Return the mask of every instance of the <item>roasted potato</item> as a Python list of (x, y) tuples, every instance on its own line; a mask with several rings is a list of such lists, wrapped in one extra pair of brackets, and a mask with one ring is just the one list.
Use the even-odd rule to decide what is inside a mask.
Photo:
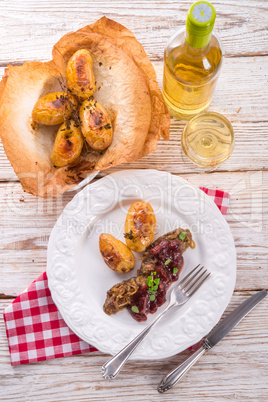
[(60, 127), (57, 134), (53, 148), (51, 156), (51, 160), (55, 167), (62, 167), (72, 163), (78, 158), (81, 153), (83, 146), (84, 141), (80, 129), (74, 121), (75, 120), (71, 120), (63, 123)]
[(82, 133), (90, 147), (96, 150), (103, 150), (107, 148), (111, 143), (113, 138), (113, 130), (110, 118), (107, 112), (101, 104), (94, 99), (90, 99), (83, 102), (80, 108), (79, 117), (80, 115), (81, 127)]
[(35, 122), (46, 125), (54, 125), (63, 123), (65, 119), (70, 118), (73, 111), (77, 109), (78, 105), (78, 102), (74, 96), (65, 92), (52, 92), (40, 98), (36, 103), (33, 109), (32, 113), (32, 117)]
[(156, 220), (154, 212), (152, 207), (148, 202), (139, 201), (132, 204), (129, 209), (126, 219), (125, 224), (125, 240), (128, 247), (132, 250), (136, 252), (142, 252), (152, 243), (154, 236), (155, 232)]
[(84, 100), (92, 96), (96, 89), (95, 80), (93, 72), (93, 62), (92, 57), (90, 53), (87, 49), (81, 49), (75, 52), (68, 62), (66, 70), (66, 78), (67, 86), (74, 95), (78, 96), (80, 100)]
[(135, 262), (135, 258), (133, 254), (124, 243), (117, 239), (112, 236), (113, 235), (102, 233), (99, 238), (99, 248), (103, 258), (108, 267), (115, 271), (119, 273), (126, 273), (130, 271), (134, 268)]

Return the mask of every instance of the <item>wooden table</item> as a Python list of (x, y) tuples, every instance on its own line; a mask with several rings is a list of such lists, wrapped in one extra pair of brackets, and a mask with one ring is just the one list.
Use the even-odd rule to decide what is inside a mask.
[[(226, 337), (223, 341), (200, 360), (177, 387), (163, 395), (157, 394), (156, 387), (164, 373), (173, 368), (187, 356), (189, 351), (162, 361), (129, 362), (120, 376), (111, 383), (101, 378), (100, 369), (108, 356), (98, 352), (92, 354), (55, 360), (11, 368), (2, 312), (40, 273), (46, 269), (46, 249), (51, 230), (62, 210), (73, 196), (73, 192), (56, 199), (38, 199), (23, 192), (1, 145), (0, 150), (0, 213), (1, 219), (0, 292), (0, 401), (167, 401), (214, 401), (218, 400), (259, 401), (268, 401), (268, 297)], [(215, 28), (221, 37), (226, 53), (226, 57), (217, 88), (210, 110), (222, 112), (233, 124), (236, 142), (232, 157), (210, 174), (202, 171), (181, 156), (180, 137), (185, 122), (172, 119), (170, 141), (160, 141), (157, 151), (147, 157), (127, 165), (101, 172), (98, 178), (117, 170), (139, 168), (143, 169), (152, 168), (168, 171), (183, 178), (196, 185), (226, 190), (232, 195), (227, 219), (234, 237), (237, 251), (237, 281), (235, 291), (227, 311), (231, 310), (246, 298), (260, 289), (268, 288), (267, 246), (268, 234), (268, 114), (267, 106), (268, 96), (267, 73), (268, 66), (267, 1), (225, 1), (214, 0), (214, 4), (218, 14)], [(123, 24), (133, 31), (146, 50), (156, 70), (160, 86), (162, 82), (163, 52), (166, 42), (174, 31), (184, 25), (187, 11), (191, 2), (168, 0), (105, 0), (99, 1), (73, 0), (1, 0), (0, 5), (1, 53), (0, 72), (2, 76), (8, 63), (17, 65), (30, 60), (49, 61), (53, 44), (64, 34), (89, 24), (104, 15)]]

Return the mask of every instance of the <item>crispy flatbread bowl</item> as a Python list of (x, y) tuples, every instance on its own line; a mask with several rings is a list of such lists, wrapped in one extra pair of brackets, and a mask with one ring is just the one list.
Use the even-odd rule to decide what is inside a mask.
[[(135, 160), (156, 150), (158, 140), (161, 136), (167, 140), (169, 136), (169, 116), (160, 90), (156, 81), (156, 75), (153, 67), (141, 44), (136, 40), (132, 32), (116, 22), (103, 17), (93, 24), (63, 36), (53, 48), (53, 59), (48, 62), (29, 62), (19, 66), (8, 66), (0, 85), (0, 135), (7, 155), (25, 191), (41, 197), (55, 197), (74, 187), (85, 178), (88, 173)], [(111, 119), (114, 131), (113, 143), (101, 154), (88, 148), (83, 150), (78, 160), (67, 167), (55, 168), (50, 159), (55, 137), (59, 126), (50, 126), (38, 125), (32, 121), (32, 110), (38, 99), (50, 92), (65, 90), (65, 71), (68, 60), (80, 48), (86, 48), (91, 52), (93, 59), (93, 68), (97, 89), (93, 97), (105, 107)]]

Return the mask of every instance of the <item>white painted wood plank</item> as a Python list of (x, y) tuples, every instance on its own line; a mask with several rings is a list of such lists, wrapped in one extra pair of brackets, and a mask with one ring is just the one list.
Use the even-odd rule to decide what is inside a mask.
[[(218, 13), (216, 28), (223, 42), (227, 56), (211, 108), (224, 114), (231, 120), (235, 130), (236, 146), (232, 157), (218, 168), (218, 172), (211, 174), (193, 174), (200, 171), (180, 155), (180, 137), (184, 122), (172, 121), (170, 142), (160, 142), (157, 152), (129, 165), (104, 171), (102, 175), (121, 169), (136, 168), (155, 168), (179, 174), (195, 184), (228, 190), (232, 196), (228, 219), (236, 244), (238, 255), (237, 289), (255, 289), (267, 287), (268, 184), (267, 173), (260, 170), (267, 169), (267, 57), (260, 56), (268, 53), (267, 28), (267, 4), (263, 1), (247, 1), (229, 0), (225, 2), (213, 0)], [(0, 399), (4, 401), (30, 400), (39, 401), (141, 401), (221, 401), (240, 400), (263, 401), (268, 400), (267, 378), (268, 374), (268, 334), (267, 301), (265, 300), (221, 343), (206, 355), (189, 373), (182, 383), (169, 393), (160, 396), (155, 389), (162, 375), (179, 363), (186, 354), (157, 362), (133, 362), (127, 364), (121, 376), (113, 382), (104, 381), (100, 374), (100, 367), (108, 358), (97, 352), (90, 356), (78, 356), (14, 368), (9, 365), (9, 356), (1, 311), (0, 319)], [(155, 66), (160, 84), (162, 80), (162, 57), (166, 41), (174, 31), (184, 25), (189, 2), (169, 0), (132, 0), (103, 0), (91, 2), (84, 0), (24, 0), (0, 1), (1, 67), (10, 62), (19, 63), (26, 60), (50, 60), (52, 46), (63, 34), (82, 27), (105, 14), (131, 29), (144, 46)], [(63, 208), (73, 195), (65, 195), (56, 200), (38, 200), (22, 191), (19, 183), (0, 183), (0, 231), (1, 237), (0, 268), (0, 292), (13, 295), (18, 294), (45, 269), (47, 241), (50, 231)], [(17, 180), (0, 144), (0, 180)], [(236, 292), (231, 303), (230, 310), (252, 292)], [(0, 311), (8, 304), (9, 300), (0, 300)], [(245, 169), (244, 173), (226, 173)]]
[[(162, 59), (164, 48), (169, 37), (177, 30), (184, 27), (188, 9), (191, 3), (187, 1), (166, 0), (162, 1), (141, 0), (132, 0), (130, 4), (129, 0), (107, 0), (90, 2), (86, 0), (75, 1), (71, 0), (38, 0), (26, 0), (22, 1), (10, 0), (0, 2), (1, 64), (13, 61), (38, 60), (46, 60), (50, 58), (53, 44), (66, 33), (80, 28), (93, 22), (104, 15), (124, 25), (134, 32), (137, 38), (144, 46), (150, 57), (154, 59)], [(226, 3), (219, 0), (213, 2), (217, 11), (217, 18), (215, 28), (222, 39), (227, 56), (268, 54), (267, 39), (267, 18), (268, 12), (264, 1), (246, 1), (242, 3), (236, 0), (230, 0)]]
[[(2, 234), (0, 242), (1, 246), (0, 263), (1, 267), (0, 274), (0, 292), (9, 295), (18, 295), (40, 274), (46, 269), (46, 249), (51, 230), (66, 204), (71, 200), (73, 193), (68, 193), (56, 199), (38, 199), (22, 191), (19, 183), (15, 182), (10, 184), (0, 183), (0, 224)], [(268, 172), (227, 173), (221, 173), (190, 175), (183, 175), (184, 178), (195, 185), (221, 189), (230, 192), (231, 198), (229, 213), (227, 219), (234, 237), (237, 251), (238, 268), (236, 289), (258, 289), (262, 287), (268, 288), (267, 263), (268, 227)]]
[[(199, 362), (195, 365), (177, 387), (164, 395), (158, 395), (156, 388), (163, 375), (180, 363), (190, 352), (188, 351), (168, 359), (142, 362), (128, 362), (122, 371), (114, 381), (107, 381), (101, 378), (101, 367), (107, 360), (108, 356), (97, 352), (89, 355), (77, 356), (15, 367), (10, 366), (9, 355), (1, 311), (0, 313), (0, 371), (1, 401), (16, 401), (22, 398), (26, 401), (46, 401), (50, 400), (65, 401), (79, 400), (84, 401), (163, 401), (213, 401), (237, 400), (241, 401), (250, 400), (259, 401), (268, 399), (268, 391), (265, 385), (268, 372), (268, 345), (265, 340), (268, 329), (268, 319), (267, 314), (268, 298), (266, 298), (223, 340), (213, 349), (203, 356)], [(226, 311), (229, 312), (254, 292), (236, 292), (233, 297)], [(5, 308), (11, 300), (0, 300), (0, 311)]]
[[(266, 72), (268, 68), (268, 56), (266, 57), (243, 57), (226, 59), (223, 68), (210, 109), (224, 114), (231, 122), (234, 128), (236, 144), (232, 156), (223, 164), (218, 167), (217, 171), (258, 170), (267, 168), (268, 143), (266, 139), (268, 127), (268, 89)], [(181, 151), (180, 140), (185, 122), (175, 119), (171, 120), (170, 141), (160, 141), (156, 152), (135, 162), (120, 166), (121, 169), (136, 168), (153, 168), (170, 171), (181, 174), (185, 173), (198, 172), (197, 167), (185, 158)], [(0, 180), (17, 180), (16, 176), (6, 156), (1, 143), (0, 148)], [(162, 85), (162, 76), (163, 62), (153, 62), (160, 86)], [(0, 73), (4, 73), (4, 68), (0, 68)]]

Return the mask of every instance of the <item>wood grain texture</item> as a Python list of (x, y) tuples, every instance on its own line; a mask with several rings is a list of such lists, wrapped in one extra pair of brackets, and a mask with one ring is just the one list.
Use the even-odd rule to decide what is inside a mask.
[[(162, 1), (140, 0), (124, 1), (120, 0), (100, 1), (89, 2), (85, 1), (61, 0), (56, 1), (50, 0), (26, 0), (22, 1), (14, 0), (0, 2), (1, 50), (1, 64), (29, 60), (47, 60), (51, 58), (51, 49), (58, 39), (66, 33), (80, 28), (93, 22), (104, 15), (126, 26), (135, 33), (136, 37), (144, 46), (151, 59), (156, 60), (162, 60), (164, 48), (168, 39), (174, 31), (184, 27), (188, 9), (192, 2), (168, 0)], [(238, 0), (230, 0), (226, 3), (219, 0), (212, 2), (216, 8), (218, 16), (216, 22), (215, 29), (219, 34), (224, 45), (227, 56), (235, 57), (239, 55), (268, 55), (267, 34), (266, 30), (268, 13), (265, 1), (244, 1), (242, 6)]]
[[(203, 357), (190, 371), (180, 384), (168, 393), (160, 396), (155, 389), (163, 375), (180, 363), (190, 352), (186, 352), (161, 361), (129, 362), (115, 381), (106, 381), (101, 378), (100, 367), (109, 358), (100, 352), (11, 368), (2, 314), (4, 308), (46, 268), (46, 249), (51, 230), (66, 204), (72, 199), (74, 191), (55, 199), (37, 199), (23, 191), (0, 143), (0, 369), (0, 401), (93, 401), (108, 402), (203, 401), (207, 402), (224, 401), (268, 401), (268, 338), (268, 297), (233, 330), (229, 336)], [(226, 57), (210, 109), (224, 114), (233, 124), (236, 142), (232, 157), (213, 172), (207, 172), (190, 163), (181, 153), (180, 138), (185, 122), (172, 119), (170, 141), (160, 141), (156, 152), (135, 162), (101, 172), (97, 179), (118, 170), (138, 168), (153, 168), (179, 175), (195, 185), (222, 189), (231, 193), (231, 202), (227, 219), (234, 237), (237, 251), (237, 278), (236, 289), (226, 312), (230, 311), (258, 289), (268, 288), (267, 261), (268, 235), (268, 116), (267, 112), (268, 98), (267, 72), (268, 68), (268, 9), (266, 1), (213, 0), (218, 14), (215, 27), (223, 43)], [(172, 0), (98, 0), (91, 2), (84, 0), (1, 0), (0, 5), (0, 24), (1, 42), (0, 78), (7, 63), (19, 65), (26, 61), (37, 60), (46, 61), (50, 59), (52, 47), (61, 36), (70, 31), (79, 29), (104, 15), (117, 21), (132, 30), (147, 52), (155, 68), (160, 86), (162, 85), (162, 64), (164, 48), (168, 39), (174, 31), (184, 26), (187, 12), (191, 2)]]
[[(46, 269), (46, 250), (50, 233), (57, 219), (65, 206), (73, 198), (73, 191), (55, 199), (39, 199), (23, 192), (18, 181), (10, 183), (0, 183), (0, 211), (1, 225), (4, 235), (1, 240), (0, 271), (0, 293), (12, 295), (18, 295), (32, 281)], [(227, 217), (235, 242), (237, 251), (238, 267), (236, 289), (251, 289), (268, 288), (268, 278), (265, 274), (267, 267), (268, 222), (267, 218), (268, 204), (268, 172), (229, 173), (222, 173), (185, 175), (181, 176), (195, 185), (221, 189), (229, 192), (231, 196), (229, 212)]]
[[(233, 126), (235, 135), (235, 147), (232, 156), (223, 164), (217, 167), (217, 171), (231, 171), (262, 170), (267, 168), (268, 141), (266, 140), (268, 120), (267, 108), (268, 102), (268, 86), (267, 81), (268, 61), (268, 57), (230, 58), (225, 60), (210, 110), (222, 113), (230, 120)], [(185, 158), (181, 150), (180, 141), (183, 128), (187, 122), (171, 119), (170, 141), (160, 141), (157, 150), (152, 154), (132, 163), (121, 165), (120, 169), (146, 168), (150, 167), (156, 169), (165, 170), (180, 174), (185, 173), (198, 172), (197, 167)], [(2, 145), (0, 143), (0, 180), (18, 180), (4, 152)], [(163, 62), (153, 62), (160, 86), (162, 86)], [(243, 71), (243, 82), (241, 86), (241, 67)], [(0, 73), (4, 73), (4, 68), (0, 68)]]
[[(0, 372), (3, 373), (0, 379), (1, 393), (1, 401), (18, 401), (22, 397), (24, 401), (49, 401), (53, 400), (62, 401), (126, 401), (187, 401), (192, 400), (196, 397), (199, 401), (225, 401), (229, 400), (246, 401), (265, 401), (268, 397), (268, 391), (263, 382), (263, 378), (268, 375), (268, 344), (262, 342), (268, 331), (268, 319), (267, 314), (268, 298), (266, 298), (224, 339), (214, 348), (203, 356), (199, 362), (195, 365), (179, 385), (164, 395), (159, 395), (156, 390), (162, 376), (182, 362), (191, 353), (187, 351), (171, 358), (161, 360), (141, 362), (128, 362), (122, 371), (114, 381), (107, 381), (101, 378), (101, 367), (109, 357), (97, 351), (92, 354), (52, 360), (47, 362), (11, 367), (9, 361), (9, 354), (5, 338), (5, 333), (1, 310), (7, 306), (10, 301), (0, 301)], [(255, 292), (236, 292), (229, 305), (224, 316), (238, 305)], [(193, 399), (189, 399), (192, 394)]]

